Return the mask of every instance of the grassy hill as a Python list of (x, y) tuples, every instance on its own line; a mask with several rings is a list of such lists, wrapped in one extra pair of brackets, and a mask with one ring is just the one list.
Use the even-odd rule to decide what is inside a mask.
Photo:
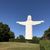
[(12, 42), (0, 42), (0, 50), (40, 50), (40, 47), (39, 46), (41, 45), (37, 44), (26, 43), (22, 43)]

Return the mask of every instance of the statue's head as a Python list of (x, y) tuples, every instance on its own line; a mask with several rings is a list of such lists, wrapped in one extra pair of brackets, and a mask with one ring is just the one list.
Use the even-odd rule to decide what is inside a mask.
[(32, 20), (31, 14), (30, 16), (29, 14), (27, 20), (30, 20), (28, 21)]

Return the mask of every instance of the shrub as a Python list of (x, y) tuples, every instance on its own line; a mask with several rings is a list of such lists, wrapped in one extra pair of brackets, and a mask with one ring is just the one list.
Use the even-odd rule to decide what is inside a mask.
[(42, 48), (46, 50), (50, 50), (50, 40), (41, 40), (40, 43), (40, 48)]

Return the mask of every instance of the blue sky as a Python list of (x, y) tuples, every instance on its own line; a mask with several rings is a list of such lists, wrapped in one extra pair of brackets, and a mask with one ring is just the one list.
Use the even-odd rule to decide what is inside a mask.
[(50, 0), (0, 0), (0, 22), (3, 22), (4, 24), (8, 24), (12, 32), (13, 31), (14, 32), (16, 37), (19, 35), (24, 35), (25, 33), (25, 26), (20, 25), (15, 22), (18, 21), (26, 21), (27, 20), (27, 16), (30, 15), (32, 15), (32, 20), (37, 20), (35, 21), (40, 20), (44, 20), (45, 22), (40, 25), (33, 26), (33, 36), (38, 36), (38, 37), (42, 36), (45, 30), (48, 29), (49, 25), (50, 27)]

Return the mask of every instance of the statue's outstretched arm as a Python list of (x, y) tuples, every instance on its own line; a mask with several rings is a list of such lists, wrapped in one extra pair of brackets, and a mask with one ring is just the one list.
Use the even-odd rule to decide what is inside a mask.
[(43, 23), (45, 21), (41, 20), (43, 21), (33, 21), (32, 24), (35, 25)]
[(17, 21), (16, 23), (23, 25), (27, 24), (25, 23), (27, 22), (21, 22)]

